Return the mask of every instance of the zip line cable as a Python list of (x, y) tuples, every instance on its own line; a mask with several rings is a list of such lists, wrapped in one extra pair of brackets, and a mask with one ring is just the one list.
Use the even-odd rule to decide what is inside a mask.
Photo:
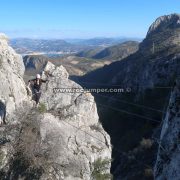
[[(100, 103), (96, 103), (96, 104), (105, 108), (108, 108), (113, 110), (118, 111), (122, 113), (124, 113), (130, 115), (135, 116), (139, 118), (148, 120), (149, 121), (156, 122), (160, 123), (161, 121), (146, 117), (146, 116), (141, 115), (134, 113), (132, 113), (122, 109), (120, 109), (106, 105)], [(80, 99), (94, 103), (96, 101), (92, 101), (79, 97), (79, 99)], [(73, 96), (71, 95), (67, 94), (70, 96)], [(68, 88), (67, 85), (66, 88)]]
[[(105, 105), (104, 104), (96, 103), (96, 104), (101, 106), (105, 108), (109, 108), (113, 110), (119, 111), (120, 112), (125, 113), (129, 115), (135, 116), (143, 119), (147, 119), (146, 120), (160, 123), (160, 121), (154, 119), (148, 118), (148, 117), (133, 113), (129, 112), (128, 111), (116, 108)], [(71, 124), (71, 123), (64, 121), (63, 122), (73, 127), (73, 128), (77, 128), (76, 129), (81, 131), (93, 138), (94, 138), (100, 142), (106, 145), (106, 143), (98, 138), (88, 133), (80, 128), (76, 127), (76, 126)], [(112, 149), (117, 152), (117, 153), (127, 157), (128, 159), (128, 155), (125, 154), (119, 151), (118, 149), (114, 148)], [(137, 163), (147, 167), (151, 167), (150, 166), (137, 160), (138, 159), (134, 159)], [(80, 99), (94, 103), (95, 103), (95, 101), (91, 101), (83, 98), (81, 97), (78, 98)], [(136, 104), (132, 103), (130, 104), (134, 104), (134, 105)], [(150, 108), (149, 108), (149, 109), (153, 110)], [(72, 96), (71, 94), (70, 96)]]
[(127, 104), (136, 106), (142, 108), (150, 110), (159, 112), (160, 113), (165, 113), (165, 112), (160, 110), (149, 107), (142, 105), (134, 103), (129, 102), (124, 100), (118, 99), (112, 97), (104, 96), (106, 95), (97, 94), (94, 96), (104, 97), (105, 98), (109, 98), (111, 100), (124, 103)]
[(145, 119), (149, 121), (156, 122), (160, 123), (161, 121), (146, 117), (146, 116), (141, 115), (129, 112), (125, 110), (120, 109), (113, 107), (112, 107), (98, 103), (96, 103), (96, 104), (106, 108), (110, 108), (110, 109), (124, 113), (130, 115), (138, 117), (142, 119)]
[[(141, 118), (141, 119), (145, 119), (153, 122), (159, 122), (157, 123), (161, 122), (161, 121), (146, 117), (146, 116), (141, 115), (134, 113), (132, 113), (122, 109), (120, 109), (106, 105), (100, 103), (96, 103), (96, 104), (101, 106), (107, 108), (117, 111), (127, 114)], [(85, 101), (93, 102), (93, 103), (96, 101), (92, 101), (82, 98), (81, 99), (87, 100)], [(70, 88), (70, 86), (65, 86), (66, 88)], [(72, 86), (71, 87), (73, 90)], [(71, 94), (70, 96), (72, 96)]]
[[(126, 101), (124, 100), (118, 99), (111, 97), (99, 94), (100, 93), (95, 93), (97, 94), (93, 96), (97, 96), (111, 99), (111, 100), (124, 103), (127, 104), (136, 106), (142, 108), (154, 111), (161, 113), (166, 113), (164, 111), (150, 107), (143, 105), (131, 102)], [(72, 88), (73, 90), (72, 86), (66, 86), (66, 88)]]
[[(128, 112), (128, 111), (116, 108), (105, 105), (104, 104), (96, 103), (97, 104), (103, 107), (109, 108), (114, 110), (134, 116), (145, 119), (150, 121), (157, 122), (158, 122), (158, 123), (162, 121), (160, 121), (153, 119), (140, 115), (134, 113)], [(122, 102), (127, 104), (134, 105), (138, 107), (144, 108), (155, 111), (159, 112), (164, 113), (163, 111), (148, 107), (141, 105), (136, 104), (134, 103), (130, 103), (126, 101), (122, 100), (117, 100), (116, 98), (116, 101)], [(106, 144), (105, 142), (81, 129), (70, 123), (65, 121), (62, 121), (65, 123), (73, 127), (74, 128), (83, 132), (91, 137), (95, 138), (95, 139), (104, 144)], [(128, 155), (126, 155), (121, 152), (117, 149), (113, 147), (113, 151), (114, 150), (122, 155), (126, 156), (128, 159)], [(136, 159), (133, 159), (139, 164), (144, 165), (148, 167), (150, 167), (150, 166), (144, 163), (140, 162)], [(154, 87), (152, 88), (161, 89), (168, 89), (173, 87)], [(120, 85), (114, 85), (102, 84), (101, 85), (109, 86), (113, 87), (111, 86), (122, 86)], [(96, 83), (82, 82), (80, 80), (80, 83), (89, 84), (94, 84)], [(95, 101), (86, 100), (88, 99), (80, 98), (87, 101), (95, 103), (93, 102)], [(98, 96), (109, 98), (108, 96), (99, 95), (98, 93)], [(110, 97), (110, 99), (115, 99), (111, 97)], [(141, 87), (146, 87), (144, 86), (138, 86)], [(100, 83), (97, 84), (100, 85)]]
[[(102, 107), (111, 109), (122, 113), (138, 117), (138, 118), (145, 119), (149, 121), (156, 122), (160, 123), (161, 121), (155, 119), (149, 118), (145, 116), (134, 113), (121, 109), (113, 107), (99, 103), (96, 102), (96, 104)], [(96, 101), (92, 101), (82, 98), (80, 98), (80, 99), (94, 103)], [(71, 96), (73, 95), (68, 95)], [(68, 88), (67, 86), (66, 88)]]

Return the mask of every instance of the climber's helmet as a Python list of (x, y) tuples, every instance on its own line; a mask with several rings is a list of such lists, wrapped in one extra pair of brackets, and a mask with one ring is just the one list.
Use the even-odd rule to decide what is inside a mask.
[(38, 79), (42, 78), (41, 77), (40, 74), (37, 74), (36, 77)]

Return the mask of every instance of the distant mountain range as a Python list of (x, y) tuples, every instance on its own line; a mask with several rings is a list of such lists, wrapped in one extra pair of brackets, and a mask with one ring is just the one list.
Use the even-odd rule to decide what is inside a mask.
[(139, 43), (135, 41), (129, 41), (116, 45), (105, 48), (100, 47), (98, 48), (87, 50), (81, 52), (77, 54), (77, 56), (82, 57), (86, 57), (96, 59), (100, 59), (115, 60), (119, 60), (124, 58), (134, 53), (138, 50), (139, 46)]
[(72, 53), (76, 53), (84, 50), (88, 50), (92, 48), (99, 47), (108, 47), (114, 45), (119, 44), (128, 40), (136, 40), (140, 41), (140, 39), (134, 38), (98, 38), (83, 40), (85, 39), (68, 39), (64, 40), (58, 39), (35, 39), (21, 38), (17, 38), (10, 41), (10, 44), (16, 51), (17, 52), (21, 54), (26, 54), (55, 53), (68, 54)]
[(49, 61), (58, 66), (63, 65), (67, 70), (71, 77), (72, 76), (83, 75), (88, 72), (92, 71), (98, 68), (102, 67), (111, 63), (112, 61), (105, 60), (97, 61), (95, 60), (82, 57), (73, 56), (69, 56), (54, 58), (47, 57), (42, 55), (27, 55), (23, 57), (24, 64), (26, 69), (24, 77), (25, 81), (31, 77), (32, 76), (34, 77), (37, 73), (41, 73), (48, 61)]
[(28, 76), (33, 76), (37, 73), (40, 73), (45, 66), (47, 62), (47, 61), (51, 61), (53, 63), (57, 65), (61, 65), (62, 64), (64, 65), (71, 76), (83, 75), (87, 73), (116, 61), (120, 60), (134, 53), (138, 50), (139, 44), (138, 42), (133, 41), (129, 41), (121, 44), (116, 45), (105, 48), (103, 47), (96, 47), (82, 51), (79, 53), (72, 55), (67, 55), (60, 57), (53, 57), (41, 55), (28, 55), (24, 56), (24, 63), (26, 68), (26, 72), (25, 75)]
[(92, 58), (97, 54), (104, 50), (106, 48), (102, 47), (96, 47), (94, 48), (95, 47), (81, 51), (76, 54), (76, 56), (81, 57)]
[(137, 38), (124, 38), (126, 37), (122, 38), (105, 38), (101, 37), (103, 38), (95, 38), (83, 40), (82, 39), (70, 40), (67, 39), (66, 41), (70, 43), (75, 44), (90, 46), (99, 46), (106, 47), (111, 46), (122, 43), (128, 41), (137, 41), (139, 42), (143, 39)]
[(45, 52), (43, 53), (58, 52), (70, 52), (77, 51), (77, 49), (82, 49), (82, 47), (75, 45), (73, 45), (63, 40), (50, 40), (36, 39), (32, 39), (20, 38), (18, 39), (12, 39), (10, 43), (13, 48), (19, 53), (23, 54), (27, 54), (39, 52), (40, 53)]

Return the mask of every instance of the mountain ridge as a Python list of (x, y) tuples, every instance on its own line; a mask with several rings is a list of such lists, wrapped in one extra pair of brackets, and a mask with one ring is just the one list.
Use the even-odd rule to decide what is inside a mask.
[(98, 38), (82, 40), (73, 40), (75, 41), (68, 39), (45, 39), (17, 38), (13, 38), (15, 39), (11, 39), (10, 42), (11, 45), (18, 53), (23, 54), (42, 53), (56, 53), (60, 52), (63, 54), (70, 53), (68, 54), (76, 53), (81, 51), (90, 49), (94, 48), (103, 47), (101, 48), (110, 46), (124, 42), (128, 40), (134, 40), (135, 38), (120, 39), (118, 38), (102, 38), (98, 39)]
[[(160, 18), (165, 20), (157, 26), (158, 30), (149, 32), (144, 40), (140, 43), (140, 47), (138, 51), (128, 57), (125, 58), (120, 61), (115, 62), (87, 74), (82, 77), (79, 77), (77, 81), (83, 86), (87, 88), (98, 88), (102, 87), (101, 84), (108, 85), (108, 88), (122, 87), (123, 88), (131, 88), (131, 93), (105, 94), (110, 98), (102, 98), (95, 94), (94, 93), (97, 103), (105, 104), (108, 106), (112, 106), (117, 109), (124, 110), (132, 114), (132, 113), (139, 114), (148, 118), (157, 120), (161, 123), (162, 117), (161, 113), (149, 112), (149, 110), (128, 105), (122, 102), (127, 102), (153, 108), (154, 109), (158, 109), (163, 112), (167, 103), (168, 98), (175, 80), (180, 74), (179, 68), (180, 64), (180, 47), (179, 41), (180, 36), (179, 25), (175, 26), (176, 27), (170, 25), (178, 22), (173, 19), (179, 19), (179, 15), (174, 15), (164, 16), (164, 18), (160, 17)], [(159, 129), (159, 124), (152, 123), (126, 114), (119, 112), (114, 113), (114, 110), (102, 110), (101, 107), (97, 107), (100, 109), (100, 119), (105, 129), (111, 136), (113, 146), (117, 149), (122, 149), (125, 154), (135, 157), (140, 161), (149, 165), (151, 172), (150, 179), (153, 179), (153, 163), (156, 159), (157, 145), (153, 138), (158, 139)], [(134, 160), (128, 160), (120, 156), (113, 150), (113, 157), (115, 160), (112, 165), (112, 172), (114, 175), (115, 179), (126, 179), (131, 178), (138, 179), (146, 179), (143, 167), (142, 165), (137, 165)], [(152, 142), (152, 146), (148, 148), (149, 153), (147, 155), (145, 148), (144, 150), (139, 146), (140, 142), (143, 138), (148, 139)], [(133, 168), (128, 170), (122, 165), (128, 161), (133, 166), (137, 168), (136, 173)], [(163, 24), (164, 28), (159, 27)], [(156, 22), (151, 27), (155, 26)]]
[(95, 55), (92, 57), (95, 59), (111, 59), (115, 60), (117, 59), (119, 60), (124, 58), (134, 53), (138, 50), (139, 43), (134, 41), (129, 41), (125, 42), (121, 43), (121, 44), (106, 48)]
[(144, 53), (159, 53), (162, 51), (167, 51), (167, 53), (172, 49), (180, 46), (180, 39), (179, 35), (180, 31), (180, 15), (178, 14), (170, 14), (172, 15), (167, 15), (159, 17), (150, 27), (147, 34), (146, 38), (144, 39), (140, 45), (140, 50)]
[(83, 51), (78, 53), (76, 56), (81, 57), (85, 57), (94, 59), (103, 60), (120, 60), (134, 53), (138, 50), (139, 44), (138, 42), (134, 41), (126, 41), (126, 42), (108, 47), (104, 48), (101, 47)]

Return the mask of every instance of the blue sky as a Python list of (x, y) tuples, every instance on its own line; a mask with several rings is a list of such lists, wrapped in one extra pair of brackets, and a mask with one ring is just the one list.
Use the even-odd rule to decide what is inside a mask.
[(123, 36), (130, 37), (144, 37), (151, 23), (158, 17), (162, 15), (174, 13), (180, 13), (180, 0), (114, 0), (1, 0), (1, 6), (0, 15), (1, 19), (0, 26), (0, 31), (5, 33), (11, 37), (22, 37), (45, 38), (81, 38), (104, 37), (119, 37)]

